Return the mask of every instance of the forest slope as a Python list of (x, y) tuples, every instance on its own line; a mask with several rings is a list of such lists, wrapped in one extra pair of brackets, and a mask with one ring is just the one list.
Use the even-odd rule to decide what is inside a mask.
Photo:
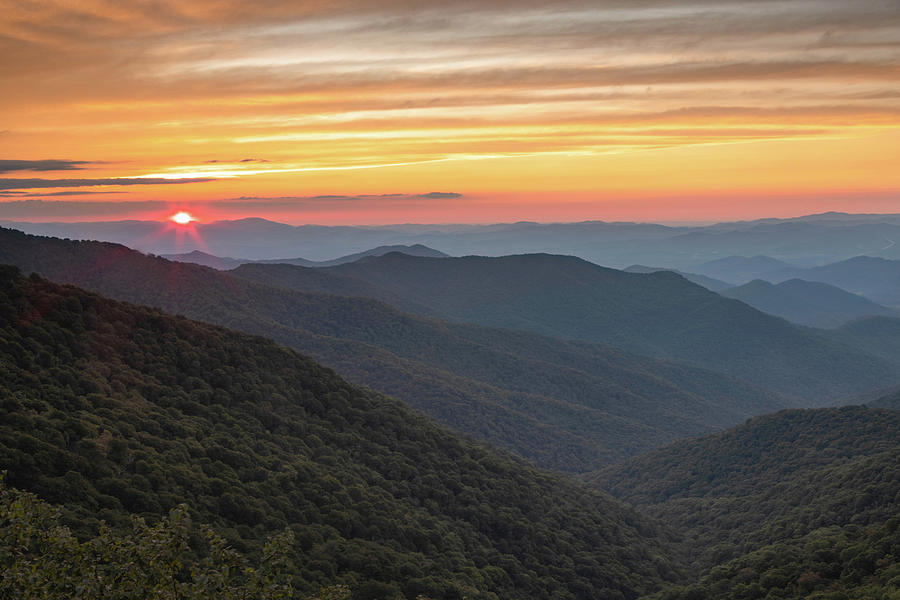
[(289, 526), (297, 539), (290, 555), (299, 591), (312, 591), (322, 584), (347, 583), (360, 599), (426, 596), (437, 598), (632, 598), (674, 576), (655, 526), (608, 497), (459, 438), (389, 398), (348, 384), (311, 360), (267, 340), (108, 300), (76, 288), (19, 276), (15, 268), (0, 268), (0, 387), (0, 468), (8, 471), (8, 483), (64, 506), (67, 521), (81, 534), (90, 534), (100, 518), (119, 528), (130, 511), (155, 519), (183, 501), (239, 549), (255, 553), (265, 535)]
[[(883, 569), (900, 550), (899, 521), (900, 509), (900, 411), (852, 407), (782, 412), (753, 419), (738, 427), (696, 440), (685, 440), (603, 470), (593, 478), (596, 484), (681, 531), (696, 572), (705, 576), (694, 598), (737, 598), (748, 583), (755, 583), (764, 595), (774, 589), (790, 592), (804, 573), (815, 572), (809, 592), (833, 585), (847, 588), (849, 598), (882, 597), (861, 590), (874, 580), (881, 587), (899, 572), (885, 579)], [(692, 598), (687, 588), (671, 598)], [(805, 597), (806, 593), (776, 597)]]

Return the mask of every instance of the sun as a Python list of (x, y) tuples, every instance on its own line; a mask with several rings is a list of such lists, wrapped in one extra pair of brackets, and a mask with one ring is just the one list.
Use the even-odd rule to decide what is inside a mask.
[(177, 224), (182, 225), (187, 225), (193, 221), (197, 220), (194, 216), (187, 212), (183, 211), (179, 211), (170, 217), (170, 220)]

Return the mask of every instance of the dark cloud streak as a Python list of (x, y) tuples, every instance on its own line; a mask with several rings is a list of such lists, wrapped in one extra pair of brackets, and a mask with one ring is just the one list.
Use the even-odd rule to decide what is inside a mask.
[(0, 159), (0, 173), (5, 173), (17, 171), (51, 171), (80, 170), (85, 168), (84, 165), (97, 164), (92, 161), (82, 161), (51, 159), (39, 160), (6, 160)]
[(167, 179), (163, 178), (114, 178), (92, 179), (20, 179), (0, 178), (0, 190), (14, 190), (44, 188), (63, 188), (107, 186), (154, 185), (184, 184), (214, 181), (215, 178), (202, 178)]

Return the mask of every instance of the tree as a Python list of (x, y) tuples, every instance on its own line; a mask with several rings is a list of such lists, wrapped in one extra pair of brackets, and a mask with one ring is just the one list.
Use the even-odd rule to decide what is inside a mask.
[[(141, 517), (133, 516), (131, 531), (120, 535), (102, 523), (96, 536), (85, 541), (78, 540), (66, 526), (60, 524), (59, 511), (31, 494), (7, 487), (0, 483), (0, 597), (41, 600), (111, 600), (131, 598), (152, 598), (162, 600), (198, 600), (212, 598), (227, 600), (276, 600), (292, 598), (292, 588), (281, 576), (284, 557), (293, 540), (289, 529), (272, 537), (266, 543), (260, 565), (252, 567), (245, 557), (228, 546), (222, 538), (206, 525), (191, 525), (186, 505), (179, 505), (157, 524), (149, 525)], [(344, 600), (350, 594), (342, 585), (323, 590), (319, 597), (323, 600)]]

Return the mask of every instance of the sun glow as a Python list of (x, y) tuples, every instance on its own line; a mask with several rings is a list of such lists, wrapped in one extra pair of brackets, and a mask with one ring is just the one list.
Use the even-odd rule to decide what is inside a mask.
[(194, 216), (187, 212), (183, 211), (179, 211), (170, 217), (170, 220), (177, 224), (182, 225), (186, 225), (192, 222), (197, 220)]

